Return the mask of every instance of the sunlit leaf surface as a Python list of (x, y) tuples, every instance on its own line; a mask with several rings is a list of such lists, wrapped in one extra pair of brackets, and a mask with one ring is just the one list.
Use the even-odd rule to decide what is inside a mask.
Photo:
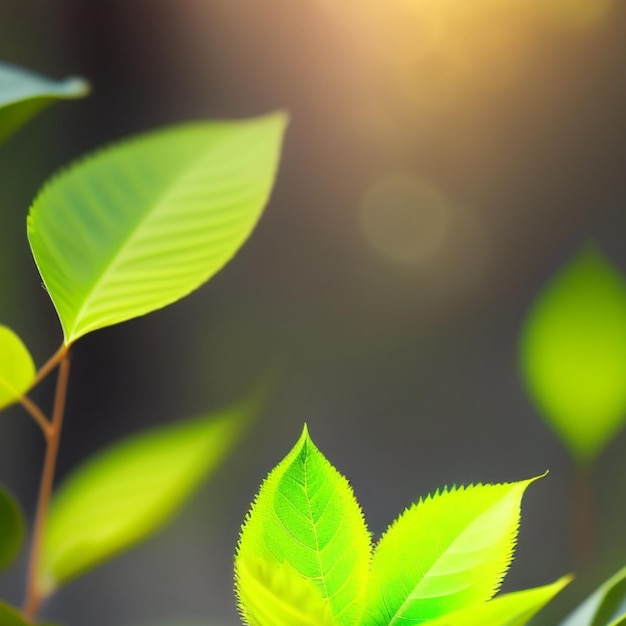
[(178, 510), (207, 476), (230, 451), (256, 408), (256, 401), (231, 408), (213, 416), (180, 422), (139, 434), (111, 447), (87, 462), (72, 473), (53, 498), (44, 541), (43, 559), (38, 584), (46, 596), (57, 587), (154, 533)]
[(583, 464), (591, 462), (623, 425), (626, 417), (626, 285), (621, 274), (595, 246), (587, 245), (577, 257), (558, 273), (539, 296), (528, 314), (521, 336), (520, 362), (524, 381), (542, 416), (578, 461)]
[(62, 323), (66, 345), (89, 332), (148, 313), (180, 299), (209, 279), (234, 255), (252, 231), (269, 196), (275, 178), (286, 117), (277, 113), (244, 121), (188, 123), (127, 140), (84, 159), (52, 179), (35, 199), (28, 218), (28, 236), (35, 260)]
[(0, 410), (18, 400), (29, 388), (35, 378), (35, 366), (30, 354), (19, 337), (8, 327), (0, 325)]
[[(242, 614), (247, 624), (270, 626), (273, 616), (277, 624), (286, 624), (286, 611), (299, 612), (303, 599), (321, 611), (321, 607), (307, 588), (313, 583), (322, 598), (328, 601), (332, 618), (339, 626), (355, 626), (363, 613), (370, 551), (370, 538), (359, 506), (348, 483), (327, 460), (312, 442), (305, 428), (295, 447), (271, 473), (263, 485), (243, 526), (235, 562), (236, 586)], [(276, 616), (258, 613), (271, 606), (282, 608)], [(284, 585), (295, 590), (292, 596), (279, 592)], [(273, 593), (277, 596), (269, 603), (266, 597)], [(307, 584), (296, 585), (300, 576)]]
[(486, 602), (496, 593), (512, 559), (519, 524), (521, 497), (533, 479), (509, 484), (475, 485), (438, 492), (418, 502), (403, 513), (388, 529), (375, 548), (370, 577), (368, 605), (364, 626), (396, 626), (421, 623), (474, 603)]
[(532, 617), (544, 606), (570, 581), (570, 577), (565, 577), (552, 584), (532, 589), (502, 595), (488, 602), (476, 605), (472, 605), (431, 621), (426, 622), (423, 626), (525, 626)]
[(5, 489), (0, 486), (0, 570), (5, 569), (12, 564), (18, 553), (21, 546), (24, 534), (24, 522), (21, 510), (14, 498)]
[(61, 81), (55, 81), (4, 62), (0, 62), (0, 143), (1, 143), (45, 107), (60, 99), (68, 99), (82, 97), (88, 93), (88, 84), (80, 78), (70, 77)]
[(616, 626), (626, 619), (626, 566), (605, 582), (574, 611), (568, 618), (561, 622), (560, 626)]

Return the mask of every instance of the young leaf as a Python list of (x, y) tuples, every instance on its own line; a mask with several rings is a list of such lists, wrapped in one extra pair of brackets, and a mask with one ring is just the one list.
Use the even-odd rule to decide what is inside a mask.
[(18, 336), (6, 326), (0, 325), (0, 409), (4, 408), (18, 400), (28, 390), (35, 378), (36, 372), (32, 357)]
[[(251, 626), (271, 626), (271, 622), (286, 623), (286, 611), (298, 612), (304, 595), (315, 605), (310, 588), (314, 584), (323, 599), (327, 599), (333, 622), (340, 626), (355, 626), (363, 613), (370, 554), (370, 538), (360, 508), (347, 481), (327, 460), (312, 442), (305, 427), (299, 441), (287, 456), (270, 474), (263, 484), (243, 526), (235, 561), (236, 589), (243, 618)], [(283, 594), (274, 584), (263, 584), (263, 580), (286, 579), (286, 587), (295, 589), (292, 595)], [(282, 605), (281, 615), (274, 615), (265, 611)], [(309, 624), (303, 618), (295, 624)], [(259, 574), (259, 561), (263, 567), (263, 574)], [(305, 579), (298, 584), (296, 575)], [(270, 602), (267, 596), (276, 595)]]
[(543, 417), (579, 463), (589, 464), (623, 425), (626, 417), (626, 284), (622, 276), (595, 246), (586, 245), (574, 260), (558, 273), (532, 306), (521, 333), (520, 364), (525, 385)]
[(0, 486), (0, 570), (3, 570), (10, 566), (16, 557), (21, 546), (24, 534), (24, 520), (23, 515), (19, 506), (15, 500), (5, 489)]
[(53, 497), (44, 539), (43, 556), (38, 582), (42, 594), (50, 595), (56, 588), (154, 533), (180, 508), (202, 481), (231, 450), (256, 408), (251, 401), (224, 411), (216, 416), (204, 417), (155, 429), (128, 439), (109, 448), (74, 471)]
[(551, 584), (536, 588), (505, 594), (487, 602), (466, 607), (425, 623), (424, 626), (525, 626), (531, 618), (557, 594), (570, 581), (570, 577), (564, 577)]
[(0, 602), (0, 626), (29, 626), (21, 615), (18, 610), (1, 601)]
[(626, 618), (626, 566), (605, 582), (590, 596), (567, 618), (559, 626), (613, 626)]
[(375, 548), (370, 577), (367, 611), (363, 626), (398, 626), (402, 624), (418, 624), (472, 604), (486, 602), (496, 593), (512, 559), (519, 523), (521, 498), (526, 488), (534, 479), (508, 484), (476, 485), (437, 492), (409, 508), (390, 526)]
[(245, 121), (190, 123), (144, 135), (96, 153), (53, 178), (36, 198), (28, 216), (28, 235), (34, 258), (62, 323), (66, 345), (94, 330), (128, 320), (175, 302), (211, 278), (237, 251), (253, 229), (270, 194), (278, 164), (281, 143), (286, 121), (285, 115), (277, 113)]
[(40, 111), (57, 100), (64, 99), (78, 98), (87, 94), (89, 89), (88, 84), (82, 78), (70, 77), (60, 81), (54, 81), (31, 72), (4, 62), (0, 62), (0, 144)]
[(238, 569), (238, 588), (240, 592), (240, 602), (245, 620), (253, 626), (337, 626), (331, 615), (331, 606), (329, 600), (323, 597), (322, 593), (312, 580), (304, 577), (287, 563), (265, 562), (252, 557), (240, 561)]

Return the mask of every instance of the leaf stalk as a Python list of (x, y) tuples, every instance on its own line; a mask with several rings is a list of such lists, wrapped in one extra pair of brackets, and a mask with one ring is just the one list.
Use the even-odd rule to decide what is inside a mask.
[(43, 539), (52, 491), (66, 401), (70, 364), (68, 350), (65, 345), (48, 363), (55, 363), (55, 358), (59, 360), (59, 367), (52, 418), (44, 432), (46, 440), (46, 449), (31, 545), (31, 549), (26, 588), (26, 596), (23, 612), (24, 617), (29, 623), (33, 622), (45, 595), (39, 584), (38, 576), (41, 562)]

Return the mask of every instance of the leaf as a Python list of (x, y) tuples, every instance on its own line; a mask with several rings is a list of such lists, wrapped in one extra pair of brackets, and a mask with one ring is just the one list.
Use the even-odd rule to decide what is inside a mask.
[(575, 610), (571, 615), (561, 622), (560, 626), (617, 626), (621, 620), (626, 619), (626, 566), (604, 583)]
[(35, 378), (36, 372), (32, 357), (18, 336), (10, 328), (0, 324), (0, 410), (15, 402), (29, 389)]
[(94, 330), (137, 317), (177, 301), (210, 279), (239, 249), (253, 229), (270, 194), (277, 168), (286, 115), (276, 113), (251, 120), (189, 123), (150, 133), (115, 145), (90, 156), (52, 179), (35, 199), (28, 216), (28, 235), (34, 258), (62, 323), (66, 345)]
[(55, 81), (7, 63), (0, 61), (0, 144), (41, 110), (60, 99), (67, 99), (84, 97), (89, 91), (88, 83), (81, 78), (69, 77), (61, 81)]
[(571, 577), (564, 577), (551, 584), (536, 588), (505, 594), (485, 603), (469, 606), (436, 619), (426, 622), (424, 626), (523, 626), (565, 586), (570, 582)]
[[(259, 611), (282, 604), (297, 613), (307, 581), (315, 585), (322, 598), (327, 599), (334, 622), (341, 626), (353, 626), (358, 623), (364, 609), (370, 551), (370, 538), (360, 508), (346, 479), (333, 467), (312, 442), (305, 427), (299, 441), (287, 456), (270, 474), (264, 483), (243, 525), (235, 561), (236, 589), (244, 621), (252, 626), (265, 626), (275, 619), (278, 624), (285, 621), (284, 615), (267, 615)], [(305, 580), (291, 596), (280, 595), (270, 602), (267, 597), (275, 588), (270, 583), (260, 584), (269, 577), (285, 578), (294, 590), (298, 586), (294, 572)], [(259, 573), (259, 562), (263, 564), (263, 573)], [(305, 619), (296, 624), (309, 624)]]
[(626, 285), (621, 274), (594, 245), (586, 245), (576, 257), (553, 278), (531, 307), (522, 330), (520, 346), (520, 367), (527, 390), (542, 416), (578, 462), (584, 465), (590, 463), (621, 428), (626, 417)]
[(127, 439), (107, 449), (74, 471), (53, 497), (44, 540), (42, 566), (37, 579), (42, 595), (48, 596), (63, 584), (155, 533), (179, 509), (211, 471), (222, 461), (238, 439), (258, 404), (256, 399), (228, 409), (215, 416), (203, 417), (154, 429)]
[(0, 570), (4, 570), (10, 566), (18, 555), (24, 536), (24, 518), (21, 509), (16, 501), (5, 489), (0, 486)]
[(487, 601), (496, 593), (512, 559), (519, 523), (521, 498), (528, 485), (536, 479), (531, 479), (510, 484), (476, 485), (437, 492), (407, 509), (389, 528), (375, 547), (371, 571), (365, 626), (397, 626), (401, 624), (418, 624), (469, 605)]
[(20, 614), (18, 610), (1, 601), (0, 602), (0, 622), (1, 626), (29, 626)]
[(265, 562), (251, 557), (240, 561), (237, 573), (240, 596), (240, 603), (245, 621), (253, 626), (335, 626), (336, 622), (332, 619), (330, 603), (311, 579), (305, 578), (286, 562)]

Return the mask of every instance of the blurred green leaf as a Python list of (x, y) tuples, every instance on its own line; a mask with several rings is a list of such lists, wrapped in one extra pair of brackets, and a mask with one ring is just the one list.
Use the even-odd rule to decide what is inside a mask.
[(287, 562), (279, 562), (275, 560), (255, 558), (254, 554), (249, 554), (244, 558), (238, 558), (236, 566), (236, 583), (240, 610), (244, 623), (253, 626), (331, 626), (337, 626), (338, 622), (333, 619), (329, 598), (325, 597), (317, 582), (304, 576)]
[(505, 594), (485, 603), (469, 606), (431, 621), (424, 622), (424, 626), (523, 626), (560, 591), (570, 582), (570, 577), (564, 577), (554, 583), (541, 587)]
[(26, 70), (4, 62), (0, 62), (0, 144), (44, 108), (60, 99), (69, 99), (82, 97), (88, 93), (89, 89), (87, 82), (77, 77), (70, 77), (60, 81), (55, 81)]
[(370, 553), (370, 538), (361, 510), (347, 481), (329, 462), (312, 442), (305, 427), (296, 445), (264, 482), (243, 526), (235, 560), (236, 589), (242, 615), (246, 623), (257, 626), (287, 626), (291, 623), (355, 626), (364, 611)]
[(21, 510), (16, 500), (5, 489), (0, 486), (0, 570), (4, 570), (11, 565), (18, 554), (24, 537), (24, 518)]
[(66, 345), (94, 330), (140, 316), (178, 300), (210, 279), (235, 253), (251, 233), (269, 197), (276, 173), (286, 120), (285, 114), (276, 113), (249, 120), (190, 123), (140, 136), (96, 153), (53, 178), (35, 199), (28, 218), (28, 235), (34, 258), (63, 326)]
[(0, 409), (4, 408), (18, 400), (29, 388), (35, 379), (36, 371), (31, 355), (19, 337), (10, 329), (4, 325), (0, 325)]
[(486, 602), (496, 593), (512, 560), (519, 525), (521, 499), (528, 485), (536, 479), (532, 479), (513, 483), (476, 485), (441, 491), (421, 500), (405, 511), (388, 529), (375, 547), (369, 582), (368, 607), (363, 622), (363, 626), (396, 625), (402, 623), (419, 623), (477, 603)]
[(208, 475), (231, 450), (259, 405), (256, 398), (208, 417), (203, 417), (154, 429), (127, 439), (103, 451), (73, 472), (53, 497), (44, 540), (42, 564), (38, 582), (43, 594), (50, 595), (56, 588), (151, 535), (166, 523)]
[(0, 602), (0, 626), (29, 626), (23, 618), (18, 610), (1, 601)]
[(568, 618), (561, 622), (560, 626), (617, 626), (626, 620), (626, 566), (605, 582), (574, 611)]
[(520, 363), (524, 382), (541, 415), (580, 464), (589, 464), (617, 433), (626, 420), (626, 285), (622, 276), (595, 246), (586, 245), (578, 256), (556, 275), (537, 299), (528, 314), (521, 334)]

